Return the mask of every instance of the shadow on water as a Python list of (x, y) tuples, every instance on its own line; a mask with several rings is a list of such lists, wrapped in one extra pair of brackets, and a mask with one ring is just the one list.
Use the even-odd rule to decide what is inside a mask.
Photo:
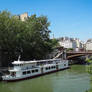
[(47, 75), (38, 77), (38, 78), (31, 79), (17, 82), (9, 83), (4, 82), (0, 82), (0, 92), (86, 92), (86, 90), (90, 90), (92, 85), (92, 81), (90, 79), (90, 74), (88, 74), (85, 70), (85, 66), (83, 65), (74, 65), (70, 67), (72, 68), (67, 70), (61, 71)]

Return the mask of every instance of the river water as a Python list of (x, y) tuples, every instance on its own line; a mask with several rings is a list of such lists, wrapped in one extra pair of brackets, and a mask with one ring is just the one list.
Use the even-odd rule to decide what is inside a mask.
[(88, 74), (86, 71), (86, 67), (83, 65), (74, 65), (70, 67), (72, 68), (70, 69), (66, 69), (68, 70), (61, 71), (54, 73), (42, 76), (32, 79), (22, 81), (9, 83), (4, 82), (0, 82), (0, 92), (89, 92), (86, 90), (88, 90), (92, 89), (91, 86), (92, 86), (91, 81), (91, 77), (92, 75)]

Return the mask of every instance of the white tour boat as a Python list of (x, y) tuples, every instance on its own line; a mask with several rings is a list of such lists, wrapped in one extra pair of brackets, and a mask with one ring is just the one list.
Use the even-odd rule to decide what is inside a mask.
[(49, 73), (55, 72), (61, 70), (69, 68), (68, 64), (68, 60), (56, 59), (48, 59), (44, 60), (39, 60), (35, 61), (37, 60), (31, 61), (20, 61), (20, 60), (12, 62), (12, 63), (14, 67), (11, 69), (9, 69), (9, 74), (2, 76), (2, 80), (5, 81), (15, 81), (22, 80), (30, 78), (32, 78), (43, 75)]

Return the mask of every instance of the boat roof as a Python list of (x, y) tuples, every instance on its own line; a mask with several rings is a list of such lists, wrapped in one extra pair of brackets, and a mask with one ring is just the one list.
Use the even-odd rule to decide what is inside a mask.
[(20, 61), (20, 60), (12, 62), (12, 64), (29, 64), (30, 62), (30, 64), (39, 62), (52, 61), (56, 60), (54, 61), (59, 60), (61, 59), (47, 59), (45, 60), (39, 60), (27, 61)]

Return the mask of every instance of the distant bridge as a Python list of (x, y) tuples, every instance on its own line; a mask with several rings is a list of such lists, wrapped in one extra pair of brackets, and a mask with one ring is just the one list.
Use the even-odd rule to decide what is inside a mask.
[(84, 56), (88, 55), (92, 55), (92, 51), (71, 51), (66, 53), (67, 55), (67, 59), (72, 59), (76, 57)]
[[(88, 55), (92, 55), (92, 51), (69, 51), (67, 52), (66, 53), (66, 59), (72, 59), (76, 57), (84, 56)], [(63, 52), (59, 52), (55, 58), (54, 56), (54, 59), (58, 58), (62, 56)], [(64, 51), (64, 53), (65, 53), (65, 52)]]

